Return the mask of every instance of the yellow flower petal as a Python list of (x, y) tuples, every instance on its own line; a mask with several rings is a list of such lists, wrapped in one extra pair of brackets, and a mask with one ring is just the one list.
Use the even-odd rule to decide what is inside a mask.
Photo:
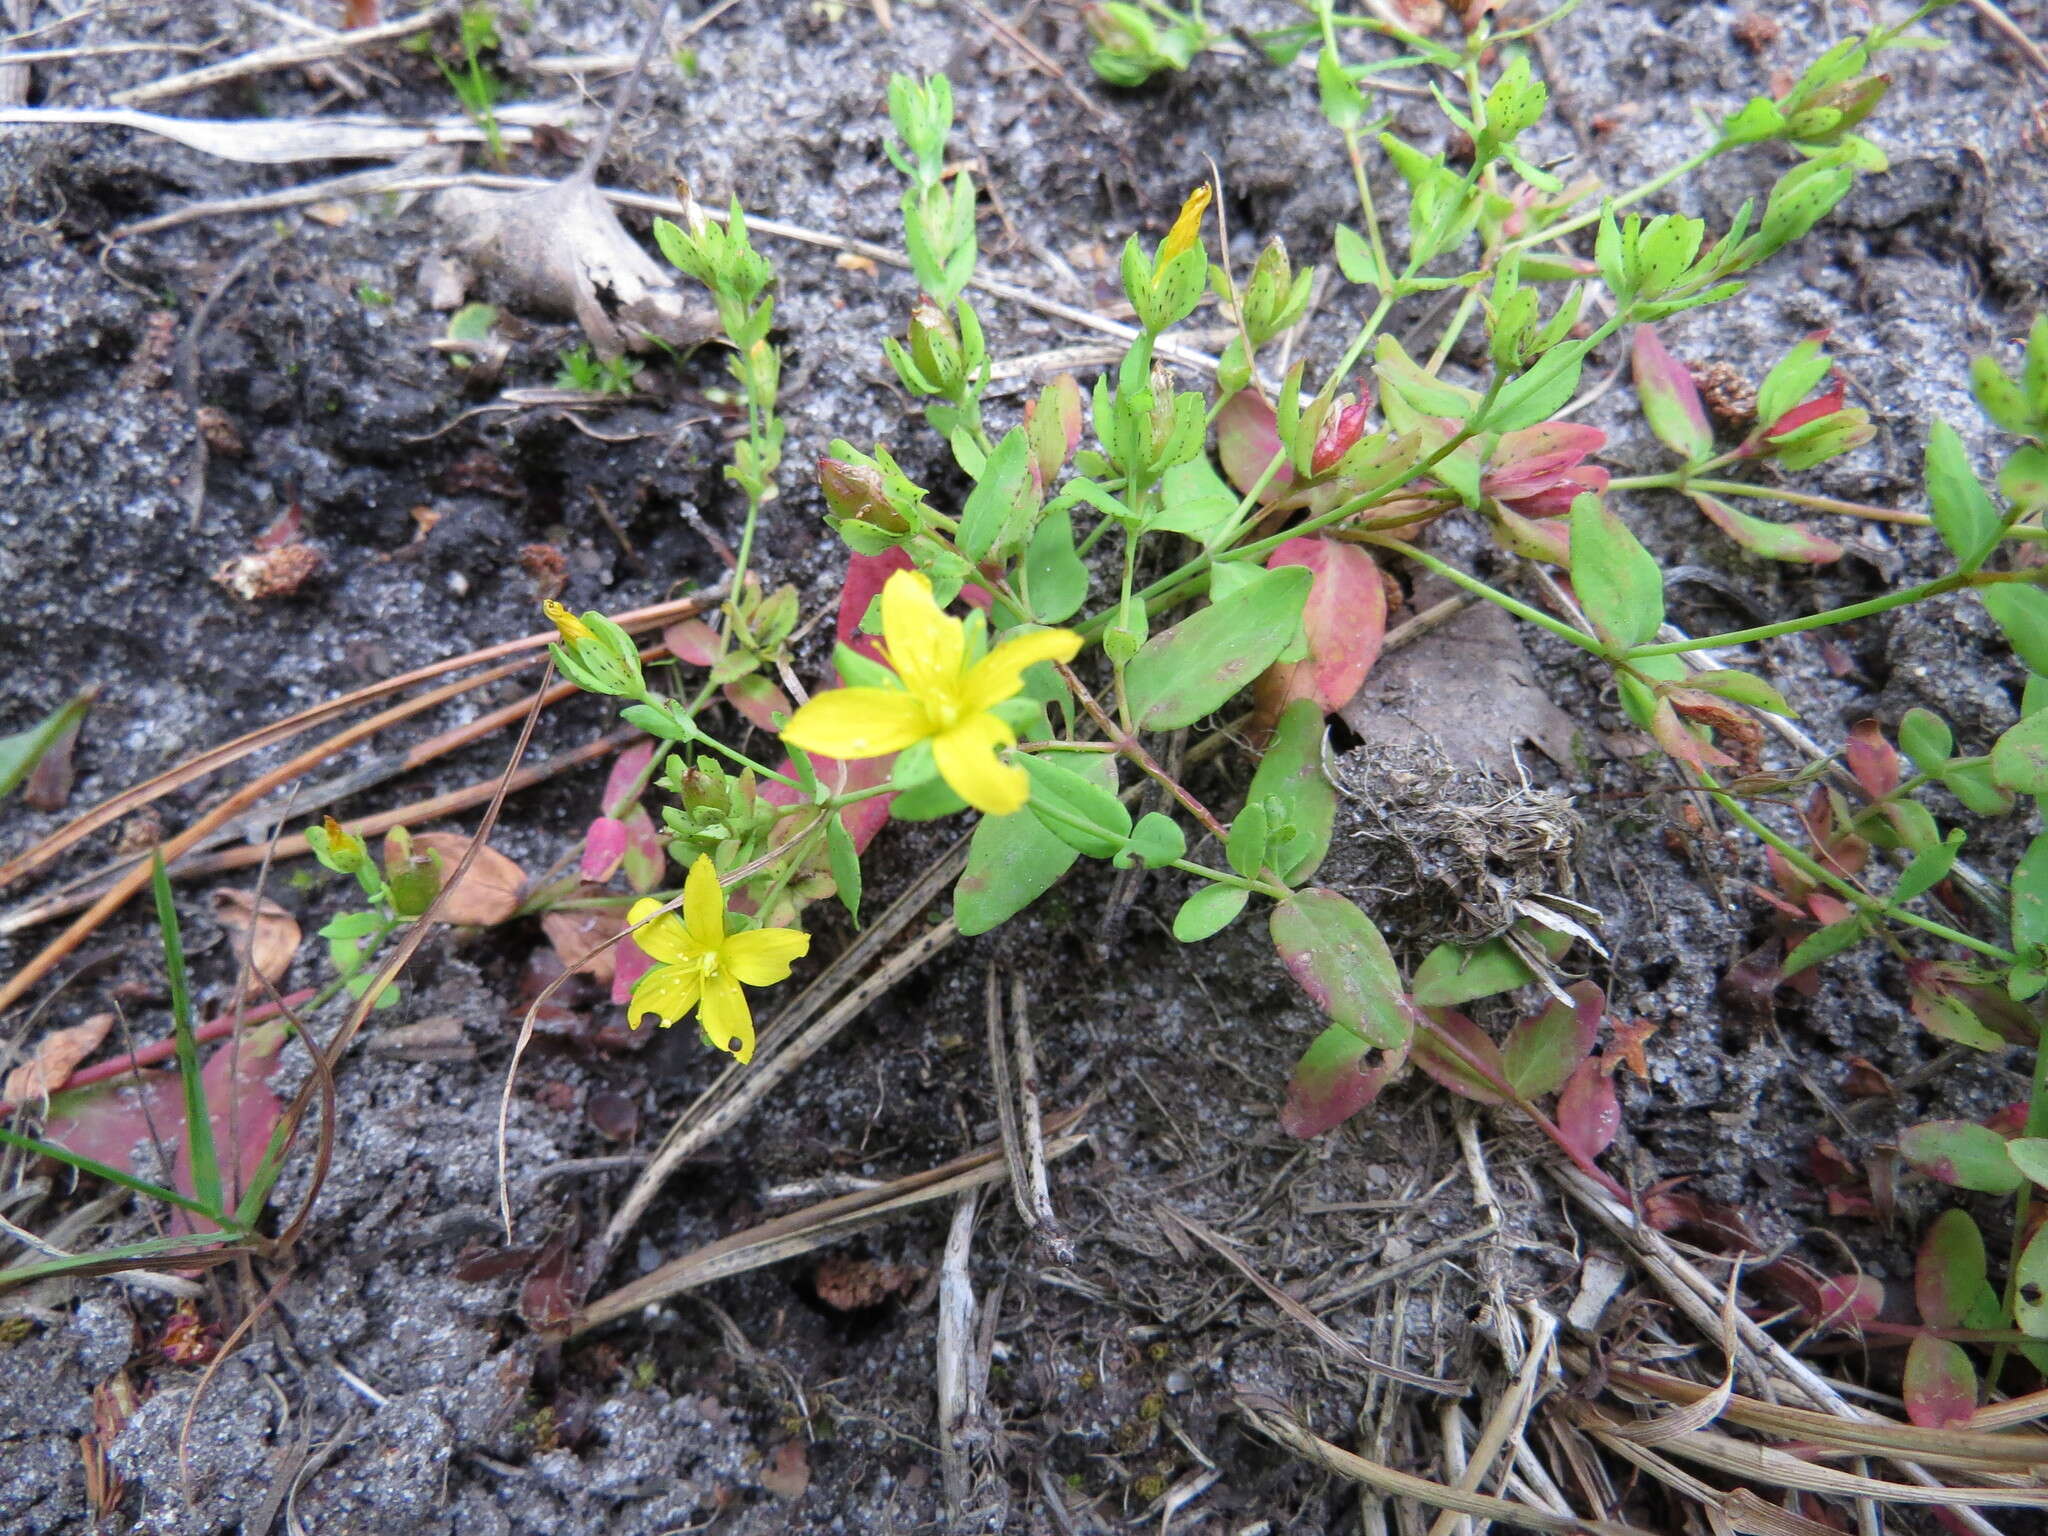
[(1014, 732), (995, 715), (983, 713), (968, 717), (951, 730), (933, 739), (932, 747), (937, 768), (944, 781), (970, 805), (990, 815), (1006, 815), (1021, 809), (1029, 798), (1029, 779), (1024, 769), (1002, 763), (996, 756), (997, 749), (1014, 744)]
[(883, 637), (889, 662), (913, 695), (951, 697), (964, 667), (965, 651), (964, 628), (960, 620), (946, 616), (934, 601), (929, 580), (920, 572), (900, 571), (889, 576), (881, 595)]
[(682, 919), (672, 912), (655, 916), (665, 904), (657, 898), (646, 897), (634, 903), (628, 914), (628, 922), (633, 928), (632, 939), (643, 951), (656, 960), (668, 964), (687, 962), (700, 957), (702, 952), (691, 940)]
[(907, 692), (889, 688), (853, 687), (820, 692), (798, 709), (783, 728), (782, 741), (807, 751), (842, 760), (882, 756), (902, 750), (932, 734), (924, 707)]
[(635, 984), (628, 1007), (629, 1027), (637, 1028), (644, 1017), (652, 1013), (663, 1027), (671, 1026), (687, 1015), (699, 1003), (702, 986), (701, 972), (695, 962), (681, 965), (659, 965), (650, 970)]
[(1173, 226), (1158, 250), (1155, 266), (1155, 276), (1177, 257), (1198, 244), (1204, 216), (1213, 196), (1212, 188), (1205, 182), (1188, 195)]
[(758, 928), (733, 934), (726, 941), (720, 957), (723, 965), (737, 980), (750, 986), (765, 987), (787, 979), (794, 961), (807, 953), (810, 942), (808, 933), (786, 928)]
[(750, 1008), (738, 982), (730, 973), (722, 972), (704, 978), (700, 1022), (712, 1044), (730, 1052), (742, 1066), (751, 1061), (755, 1046), (755, 1035)]
[(708, 855), (700, 854), (686, 877), (682, 915), (688, 936), (700, 953), (714, 953), (726, 942), (725, 899), (714, 864)]
[(1003, 642), (967, 671), (961, 690), (961, 707), (968, 712), (981, 712), (1016, 695), (1022, 688), (1022, 673), (1031, 666), (1046, 661), (1067, 662), (1077, 655), (1082, 641), (1076, 633), (1061, 628), (1032, 632)]
[(543, 603), (544, 615), (555, 625), (563, 643), (572, 645), (579, 641), (592, 638), (593, 631), (559, 602), (551, 599)]

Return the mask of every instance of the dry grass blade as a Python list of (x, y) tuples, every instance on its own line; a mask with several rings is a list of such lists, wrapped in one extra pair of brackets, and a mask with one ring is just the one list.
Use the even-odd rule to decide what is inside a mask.
[[(465, 117), (413, 124), (380, 118), (250, 119), (196, 119), (165, 117), (126, 108), (0, 108), (0, 125), (31, 127), (85, 126), (125, 128), (163, 138), (218, 159), (245, 164), (281, 165), (342, 160), (395, 159), (454, 144), (484, 142), (486, 131)], [(510, 104), (499, 110), (502, 142), (528, 145), (535, 137), (534, 125), (569, 128), (581, 117), (575, 102)]]
[(826, 1044), (874, 1000), (952, 942), (958, 931), (950, 918), (918, 935), (903, 951), (877, 964), (876, 958), (966, 866), (966, 843), (963, 838), (884, 912), (759, 1034), (755, 1064), (745, 1069), (732, 1064), (679, 1116), (607, 1225), (599, 1241), (600, 1254), (610, 1254), (683, 1162), (750, 1112), (751, 1108)]
[(421, 12), (377, 26), (306, 39), (250, 52), (214, 65), (168, 77), (114, 94), (112, 100), (123, 107), (170, 99), (249, 76), (340, 57), (423, 31), (454, 9), (453, 0), (442, 0)]
[[(1477, 1491), (1486, 1480), (1504, 1446), (1522, 1443), (1528, 1417), (1535, 1403), (1538, 1383), (1549, 1365), (1557, 1327), (1556, 1319), (1532, 1304), (1525, 1308), (1531, 1322), (1531, 1337), (1520, 1368), (1510, 1388), (1495, 1406), (1473, 1447), (1457, 1486), (1464, 1491)], [(1428, 1536), (1450, 1536), (1453, 1531), (1469, 1528), (1459, 1513), (1446, 1510), (1431, 1525)]]
[(1266, 1298), (1325, 1347), (1355, 1365), (1421, 1389), (1459, 1397), (1470, 1390), (1471, 1382), (1442, 1380), (1376, 1360), (1330, 1327), (1300, 1302), (1264, 1278), (1223, 1237), (1199, 1221), (1162, 1204), (1154, 1208), (1227, 1261)]
[[(573, 1338), (670, 1296), (817, 1249), (847, 1234), (927, 1203), (945, 1200), (1009, 1176), (1000, 1146), (985, 1148), (929, 1170), (895, 1180), (876, 1188), (842, 1196), (770, 1221), (705, 1246), (661, 1266), (585, 1307), (570, 1323), (566, 1335)], [(1060, 1158), (1086, 1142), (1085, 1135), (1060, 1135), (1048, 1149), (1049, 1157)], [(1048, 1128), (1063, 1133), (1079, 1119), (1081, 1110), (1055, 1116)]]
[[(428, 665), (334, 698), (201, 753), (181, 765), (107, 799), (0, 867), (0, 890), (46, 864), (79, 841), (133, 811), (264, 748), (297, 735), (325, 721), (455, 671), (530, 652), (540, 652), (560, 637), (552, 628)], [(693, 616), (723, 599), (724, 582), (694, 596), (616, 615), (614, 620), (629, 632), (648, 629)], [(400, 719), (494, 680), (539, 663), (541, 656), (529, 655), (519, 661), (493, 669), (409, 701)]]
[(1284, 1405), (1267, 1397), (1239, 1396), (1238, 1411), (1254, 1430), (1333, 1474), (1364, 1485), (1384, 1494), (1521, 1528), (1560, 1533), (1591, 1533), (1595, 1536), (1649, 1536), (1637, 1528), (1621, 1523), (1560, 1516), (1514, 1501), (1446, 1486), (1384, 1466), (1321, 1439), (1295, 1422)]

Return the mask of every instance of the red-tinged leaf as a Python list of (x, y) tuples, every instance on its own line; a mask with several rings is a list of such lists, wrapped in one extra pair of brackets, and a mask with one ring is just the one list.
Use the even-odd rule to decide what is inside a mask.
[(836, 621), (836, 639), (873, 660), (882, 660), (875, 637), (861, 633), (860, 624), (872, 602), (880, 593), (889, 576), (900, 570), (912, 570), (915, 564), (901, 547), (892, 547), (880, 554), (870, 555), (856, 553), (850, 556)]
[(1966, 1351), (1954, 1341), (1923, 1334), (1911, 1340), (1904, 1369), (1902, 1393), (1908, 1416), (1915, 1425), (1932, 1430), (1963, 1425), (1976, 1412), (1978, 1388), (1976, 1372)]
[(1809, 1315), (1812, 1326), (1854, 1333), (1860, 1331), (1862, 1324), (1876, 1320), (1882, 1309), (1884, 1298), (1882, 1285), (1870, 1275), (1855, 1275), (1828, 1279), (1820, 1285), (1817, 1300)]
[(1896, 790), (1901, 780), (1901, 760), (1898, 753), (1885, 738), (1879, 721), (1867, 718), (1857, 722), (1851, 729), (1844, 753), (1846, 763), (1861, 788), (1874, 800), (1882, 800)]
[(638, 1103), (631, 1095), (611, 1090), (599, 1090), (591, 1093), (585, 1105), (586, 1117), (594, 1129), (608, 1140), (617, 1143), (629, 1143), (637, 1133), (640, 1117)]
[(1815, 888), (1814, 882), (1792, 865), (1777, 849), (1766, 846), (1764, 853), (1767, 865), (1778, 888), (1794, 903), (1801, 903)]
[(662, 835), (644, 806), (635, 805), (624, 821), (627, 837), (623, 858), (623, 865), (628, 885), (635, 894), (646, 895), (661, 885), (667, 864), (666, 848)]
[(1829, 1188), (1826, 1192), (1825, 1197), (1827, 1211), (1832, 1217), (1874, 1220), (1878, 1219), (1877, 1208), (1871, 1196), (1860, 1189)]
[(2029, 1105), (2021, 1100), (2002, 1107), (1983, 1122), (1986, 1127), (2006, 1140), (2025, 1135), (2025, 1128), (2029, 1118)]
[(1808, 1158), (1809, 1171), (1818, 1183), (1826, 1188), (1851, 1184), (1860, 1180), (1860, 1170), (1845, 1157), (1831, 1138), (1823, 1135), (1816, 1137), (1809, 1149)]
[(1382, 1052), (1345, 1027), (1333, 1024), (1325, 1028), (1299, 1059), (1289, 1083), (1279, 1121), (1287, 1134), (1305, 1140), (1322, 1134), (1370, 1104), (1405, 1066), (1406, 1050)]
[(1599, 1057), (1587, 1057), (1572, 1074), (1561, 1090), (1556, 1108), (1557, 1125), (1567, 1143), (1590, 1161), (1611, 1146), (1620, 1126), (1620, 1113), (1617, 1095), (1612, 1078)]
[(1640, 403), (1650, 427), (1659, 440), (1690, 463), (1707, 458), (1713, 450), (1713, 432), (1698, 389), (1689, 370), (1670, 355), (1649, 325), (1642, 325), (1634, 333), (1631, 358), (1634, 382)]
[(1524, 492), (1496, 498), (1505, 506), (1511, 506), (1523, 515), (1533, 519), (1559, 518), (1569, 513), (1576, 498), (1584, 493), (1602, 497), (1612, 481), (1608, 469), (1594, 465), (1581, 465), (1563, 471), (1550, 481)]
[(1812, 564), (1830, 563), (1841, 558), (1845, 548), (1836, 541), (1814, 531), (1812, 527), (1804, 522), (1776, 523), (1740, 511), (1716, 497), (1700, 492), (1691, 492), (1692, 499), (1702, 513), (1736, 543), (1757, 556), (1789, 563)]
[(1854, 909), (1839, 899), (1825, 892), (1815, 891), (1807, 896), (1807, 907), (1813, 918), (1824, 926), (1831, 926), (1845, 922), (1854, 916)]
[(2005, 1138), (1985, 1126), (1961, 1120), (1937, 1120), (1909, 1127), (1899, 1138), (1900, 1155), (1924, 1175), (1953, 1186), (1993, 1194), (2009, 1194), (2019, 1187), (2024, 1178), (2005, 1151)]
[(615, 757), (607, 779), (601, 802), (602, 811), (622, 818), (640, 793), (643, 777), (654, 757), (655, 743), (649, 740), (624, 750)]
[(1504, 1041), (1501, 1052), (1507, 1080), (1519, 1098), (1527, 1100), (1558, 1091), (1592, 1052), (1605, 1008), (1604, 994), (1590, 983), (1579, 983), (1570, 989), (1573, 1007), (1554, 999), (1541, 1013), (1517, 1023)]
[(1652, 714), (1651, 733), (1660, 748), (1675, 760), (1687, 763), (1700, 770), (1738, 766), (1733, 758), (1700, 736), (1680, 715), (1670, 699), (1659, 699)]
[(1335, 713), (1355, 696), (1378, 657), (1387, 624), (1385, 584), (1369, 552), (1357, 545), (1313, 536), (1288, 540), (1271, 554), (1266, 566), (1300, 565), (1312, 571), (1312, 586), (1301, 616), (1308, 647), (1307, 663), (1292, 670), (1286, 703), (1296, 697), (1312, 697), (1326, 714)]
[(722, 689), (724, 697), (745, 718), (758, 729), (771, 734), (777, 734), (776, 716), (786, 718), (794, 712), (794, 706), (780, 687), (768, 678), (753, 674), (725, 684)]
[(1763, 436), (1773, 439), (1783, 437), (1810, 423), (1831, 415), (1843, 409), (1846, 398), (1846, 385), (1841, 374), (1835, 373), (1831, 389), (1809, 401), (1791, 408), (1764, 429)]
[(1270, 932), (1282, 962), (1303, 990), (1335, 1021), (1386, 1052), (1405, 1049), (1415, 1029), (1417, 1017), (1385, 941), (1365, 913), (1349, 899), (1327, 888), (1308, 888), (1275, 905), (1270, 920)]
[(663, 629), (663, 643), (675, 660), (691, 666), (711, 667), (720, 655), (719, 634), (713, 627), (702, 619), (692, 618), (679, 621)]
[(1679, 1237), (1698, 1247), (1724, 1254), (1760, 1254), (1764, 1249), (1739, 1211), (1667, 1185), (1659, 1185), (1646, 1194), (1642, 1203), (1644, 1219), (1654, 1230)]
[(534, 1269), (522, 1286), (518, 1302), (518, 1313), (526, 1326), (538, 1333), (563, 1326), (573, 1317), (581, 1300), (582, 1286), (575, 1273), (572, 1230), (552, 1238), (544, 1245)]
[(1496, 504), (1488, 514), (1497, 542), (1511, 554), (1568, 569), (1570, 561), (1568, 523), (1558, 518), (1537, 519), (1525, 516), (1515, 509), (1504, 504)]
[(1412, 1054), (1416, 1065), (1448, 1090), (1477, 1102), (1498, 1105), (1513, 1097), (1501, 1053), (1489, 1036), (1471, 1018), (1448, 1008), (1424, 1010), (1425, 1022), (1416, 1035)]
[(99, 690), (94, 686), (81, 691), (74, 703), (59, 711), (60, 721), (55, 732), (36, 760), (23, 788), (23, 801), (33, 809), (46, 812), (61, 811), (68, 802), (75, 781), (74, 752), (87, 709)]
[(628, 842), (628, 830), (623, 821), (607, 816), (600, 816), (591, 823), (586, 833), (579, 869), (582, 880), (597, 884), (607, 883), (623, 864)]
[(1961, 996), (1946, 990), (1915, 986), (1909, 990), (1909, 1007), (1914, 1017), (1930, 1032), (1940, 1038), (1986, 1051), (2002, 1049), (2007, 1042), (2002, 1036), (1987, 1028)]
[(1985, 1328), (1997, 1326), (2000, 1304), (1988, 1281), (1986, 1250), (1981, 1233), (1971, 1216), (1961, 1209), (1949, 1209), (1928, 1225), (1918, 1250), (1914, 1278), (1915, 1301), (1922, 1321), (1933, 1328)]
[[(894, 761), (894, 756), (848, 761), (813, 755), (810, 762), (822, 785), (839, 793), (876, 787), (888, 781)], [(845, 807), (839, 814), (858, 854), (864, 851), (887, 822), (893, 795), (879, 795)], [(784, 805), (795, 804), (801, 793), (796, 787), (772, 780), (760, 784), (760, 796), (771, 804)], [(778, 765), (778, 772), (786, 776), (794, 776), (794, 763), (786, 757)]]
[[(1516, 500), (1547, 488), (1567, 472), (1581, 466), (1586, 458), (1606, 445), (1606, 433), (1597, 427), (1555, 420), (1504, 434), (1496, 445), (1480, 484), (1484, 493), (1501, 500)], [(1570, 510), (1568, 497), (1563, 510)]]
[(610, 999), (613, 1004), (623, 1006), (629, 1002), (633, 988), (656, 962), (629, 936), (613, 950), (614, 966)]
[(617, 957), (633, 941), (625, 940), (603, 947), (626, 928), (624, 913), (615, 907), (554, 910), (542, 916), (542, 929), (565, 971), (579, 971), (591, 977), (596, 986), (609, 989), (615, 977)]
[[(1279, 439), (1273, 408), (1253, 391), (1247, 390), (1234, 395), (1219, 411), (1215, 421), (1218, 457), (1225, 475), (1240, 495), (1249, 491), (1276, 457), (1284, 457), (1285, 450)], [(1284, 462), (1268, 482), (1262, 500), (1272, 501), (1288, 487), (1292, 478), (1291, 470)]]

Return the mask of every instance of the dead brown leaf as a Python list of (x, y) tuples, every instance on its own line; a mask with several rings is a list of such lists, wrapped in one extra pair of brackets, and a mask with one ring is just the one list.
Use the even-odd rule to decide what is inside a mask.
[(41, 1041), (32, 1060), (10, 1073), (0, 1094), (9, 1103), (20, 1105), (39, 1101), (63, 1087), (73, 1070), (100, 1046), (116, 1019), (113, 1013), (97, 1014), (76, 1025), (54, 1031)]
[(776, 1446), (765, 1459), (759, 1475), (759, 1485), (773, 1496), (792, 1501), (801, 1498), (808, 1488), (810, 1473), (806, 1451), (801, 1441), (791, 1440)]
[[(527, 877), (520, 865), (504, 854), (487, 847), (480, 850), (468, 871), (450, 893), (439, 915), (443, 921), (462, 926), (494, 926), (516, 916)], [(413, 836), (412, 843), (415, 851), (439, 853), (444, 879), (450, 878), (474, 840), (460, 833), (427, 833)]]
[(252, 892), (220, 887), (210, 895), (215, 920), (229, 935), (236, 964), (251, 963), (254, 973), (248, 991), (250, 997), (262, 996), (266, 990), (259, 978), (273, 986), (281, 983), (302, 940), (301, 926), (287, 910), (267, 897), (259, 905)]
[(588, 975), (602, 988), (609, 988), (615, 972), (616, 946), (599, 951), (599, 946), (623, 931), (626, 925), (623, 913), (615, 909), (551, 910), (542, 919), (542, 930), (567, 970), (579, 970)]

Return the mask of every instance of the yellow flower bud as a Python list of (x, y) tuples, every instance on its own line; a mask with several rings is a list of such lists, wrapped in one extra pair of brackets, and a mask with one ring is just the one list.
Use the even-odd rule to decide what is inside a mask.
[(1183, 253), (1197, 246), (1205, 214), (1214, 194), (1210, 184), (1203, 183), (1190, 193), (1168, 234), (1160, 246), (1155, 263), (1155, 275)]
[(564, 644), (573, 645), (580, 641), (592, 638), (592, 631), (560, 602), (550, 599), (543, 603), (544, 615), (555, 625)]

